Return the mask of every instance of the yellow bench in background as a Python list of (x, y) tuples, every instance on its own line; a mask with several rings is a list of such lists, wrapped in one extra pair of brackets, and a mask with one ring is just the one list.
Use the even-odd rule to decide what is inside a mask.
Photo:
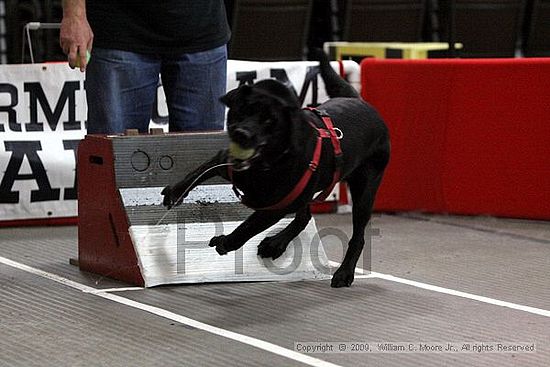
[[(324, 50), (332, 59), (339, 60), (345, 57), (355, 56), (364, 57), (389, 58), (422, 59), (428, 58), (428, 51), (449, 50), (449, 44), (444, 42), (353, 42), (326, 42), (324, 45)], [(463, 44), (455, 42), (455, 49), (461, 49)]]

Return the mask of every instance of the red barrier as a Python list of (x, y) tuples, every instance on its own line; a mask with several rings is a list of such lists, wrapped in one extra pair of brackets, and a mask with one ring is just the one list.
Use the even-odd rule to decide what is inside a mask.
[(419, 211), (545, 219), (550, 219), (550, 58), (543, 59), (397, 60), (366, 59), (361, 63), (362, 96), (377, 108), (389, 125), (392, 143), (392, 157), (376, 203), (377, 211)]
[(78, 244), (79, 266), (81, 270), (103, 275), (132, 284), (143, 286), (144, 280), (138, 266), (138, 262), (133, 243), (128, 230), (130, 224), (118, 191), (115, 172), (115, 158), (112, 146), (112, 139), (101, 136), (88, 135), (79, 145), (78, 156), (78, 179), (79, 183), (78, 192), (79, 201), (78, 212), (79, 225), (78, 230)]

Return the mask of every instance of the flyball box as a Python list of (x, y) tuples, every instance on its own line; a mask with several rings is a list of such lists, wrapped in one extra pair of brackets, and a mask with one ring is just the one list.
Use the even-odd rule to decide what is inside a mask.
[(275, 260), (257, 257), (257, 246), (264, 237), (281, 231), (293, 218), (288, 218), (247, 242), (240, 250), (221, 256), (207, 244), (214, 235), (230, 234), (252, 211), (240, 203), (234, 194), (230, 183), (220, 178), (213, 178), (192, 190), (181, 205), (168, 210), (162, 205), (162, 188), (179, 180), (221, 149), (228, 146), (228, 138), (225, 132), (206, 132), (202, 133), (183, 133), (103, 136), (90, 134), (80, 143), (78, 151), (78, 217), (78, 261), (80, 269), (133, 284), (147, 287), (164, 284), (240, 281), (283, 281), (330, 278), (330, 269), (313, 219), (282, 256)]

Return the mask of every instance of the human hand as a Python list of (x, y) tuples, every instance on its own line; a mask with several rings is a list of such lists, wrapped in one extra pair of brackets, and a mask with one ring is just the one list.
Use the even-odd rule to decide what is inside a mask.
[(71, 68), (79, 67), (80, 71), (85, 72), (88, 60), (88, 52), (92, 49), (93, 39), (93, 33), (86, 17), (84, 7), (80, 7), (67, 2), (64, 11), (63, 18), (61, 23), (60, 38), (60, 44), (64, 53), (68, 55), (68, 61)]

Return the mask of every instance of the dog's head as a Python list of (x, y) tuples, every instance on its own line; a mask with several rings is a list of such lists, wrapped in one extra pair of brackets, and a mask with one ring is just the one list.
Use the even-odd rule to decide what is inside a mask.
[(253, 85), (243, 85), (231, 91), (221, 98), (222, 102), (229, 107), (227, 122), (227, 126), (230, 142), (229, 154), (234, 164), (234, 168), (244, 170), (258, 162), (265, 166), (273, 162), (287, 152), (292, 150), (297, 143), (294, 134), (300, 115), (300, 106), (296, 94), (283, 84), (277, 81), (269, 79), (258, 82)]

